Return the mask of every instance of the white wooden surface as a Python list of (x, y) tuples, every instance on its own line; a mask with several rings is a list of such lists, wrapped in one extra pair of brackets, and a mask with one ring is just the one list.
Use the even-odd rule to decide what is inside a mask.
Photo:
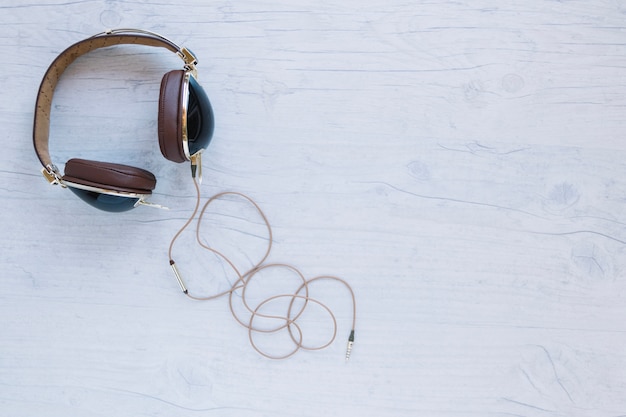
[[(626, 0), (414, 1), (383, 0), (311, 1), (38, 1), (3, 0), (0, 6), (0, 83), (2, 242), (0, 292), (0, 416), (10, 416), (625, 416), (626, 411)], [(156, 142), (156, 103), (161, 74), (180, 66), (176, 57), (160, 49), (123, 47), (97, 51), (76, 62), (61, 80), (54, 102), (50, 150), (60, 166), (71, 156), (126, 163), (152, 170), (159, 180), (153, 201), (170, 206), (170, 212), (143, 208), (121, 215), (93, 210), (65, 190), (49, 186), (41, 176), (31, 142), (34, 101), (43, 71), (66, 46), (109, 27), (135, 27), (157, 31), (192, 49), (200, 57), (200, 78), (212, 101), (217, 119), (215, 137), (205, 156), (204, 198), (223, 190), (243, 191), (254, 197), (269, 215), (277, 240), (270, 260), (298, 265), (308, 277), (329, 272), (351, 282), (358, 298), (357, 338), (350, 363), (343, 360), (350, 317), (346, 290), (328, 284), (319, 295), (335, 309), (339, 322), (339, 340), (322, 352), (301, 352), (286, 361), (265, 360), (249, 346), (246, 331), (231, 318), (225, 299), (195, 303), (181, 294), (167, 264), (168, 241), (191, 212), (194, 198), (188, 167), (164, 161)], [(255, 218), (227, 223), (247, 213), (239, 204), (224, 204), (206, 230), (240, 259), (253, 258), (263, 245)], [(210, 291), (226, 284), (218, 269), (193, 244), (191, 231), (176, 249), (191, 285)], [(323, 334), (326, 320), (309, 322), (313, 335)]]

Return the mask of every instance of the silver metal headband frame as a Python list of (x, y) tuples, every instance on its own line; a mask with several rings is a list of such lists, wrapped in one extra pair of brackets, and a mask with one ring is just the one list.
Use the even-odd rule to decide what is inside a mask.
[(166, 37), (155, 32), (141, 29), (127, 28), (119, 28), (115, 29), (110, 29), (91, 36), (92, 38), (114, 34), (137, 34), (148, 35), (157, 38), (170, 45), (177, 50), (177, 55), (185, 62), (184, 69), (192, 73), (197, 80), (197, 71), (196, 66), (198, 63), (197, 57), (188, 49), (184, 47), (181, 47)]

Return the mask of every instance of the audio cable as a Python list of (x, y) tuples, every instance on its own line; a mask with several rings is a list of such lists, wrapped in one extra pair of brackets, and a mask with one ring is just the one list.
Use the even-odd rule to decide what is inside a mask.
[[(352, 306), (352, 323), (347, 345), (345, 360), (349, 361), (354, 344), (356, 321), (356, 300), (353, 289), (348, 282), (341, 278), (330, 275), (319, 276), (307, 279), (296, 267), (283, 263), (265, 263), (272, 249), (273, 235), (270, 224), (265, 214), (256, 202), (243, 193), (229, 191), (219, 193), (209, 198), (199, 212), (196, 227), (196, 241), (203, 248), (217, 257), (235, 273), (236, 279), (227, 290), (207, 296), (201, 296), (190, 293), (173, 258), (174, 244), (196, 217), (200, 208), (201, 196), (198, 180), (195, 176), (193, 180), (196, 191), (196, 202), (192, 214), (171, 240), (168, 252), (170, 266), (183, 293), (193, 300), (206, 301), (228, 296), (230, 311), (235, 320), (248, 331), (248, 335), (251, 346), (261, 355), (271, 359), (286, 359), (300, 350), (321, 350), (332, 344), (337, 336), (337, 320), (332, 310), (325, 304), (310, 295), (312, 283), (322, 281), (332, 281), (343, 285), (350, 294)], [(247, 271), (241, 272), (229, 258), (218, 250), (203, 242), (201, 238), (200, 227), (206, 211), (209, 205), (225, 197), (233, 197), (242, 199), (253, 207), (263, 221), (268, 233), (267, 248), (260, 261)], [(277, 268), (288, 269), (301, 281), (300, 286), (292, 293), (275, 294), (259, 302), (256, 306), (252, 306), (246, 296), (249, 285), (259, 272)], [(327, 342), (312, 346), (305, 345), (302, 327), (298, 322), (308, 305), (316, 305), (328, 315), (332, 322), (332, 335)], [(272, 354), (261, 348), (255, 342), (254, 335), (260, 333), (275, 333), (286, 330), (294, 347), (285, 354)], [(269, 304), (281, 299), (289, 301), (287, 311), (282, 315), (263, 313), (263, 309)], [(240, 294), (241, 301), (248, 314), (248, 319), (240, 318), (233, 304), (234, 293)], [(269, 329), (254, 324), (259, 319), (278, 321), (280, 324)]]

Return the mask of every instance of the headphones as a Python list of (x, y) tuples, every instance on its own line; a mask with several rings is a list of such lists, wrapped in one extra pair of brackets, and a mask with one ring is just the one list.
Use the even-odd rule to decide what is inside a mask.
[(52, 162), (49, 151), (49, 137), (50, 117), (53, 94), (59, 79), (67, 67), (79, 57), (96, 49), (123, 44), (131, 44), (165, 48), (177, 54), (184, 62), (183, 69), (169, 71), (162, 77), (158, 106), (158, 139), (161, 152), (166, 159), (179, 163), (190, 161), (192, 176), (201, 180), (201, 153), (210, 143), (214, 128), (214, 116), (210, 102), (204, 90), (197, 82), (196, 57), (190, 50), (180, 47), (164, 37), (152, 32), (135, 29), (116, 29), (100, 33), (71, 45), (56, 58), (45, 73), (38, 92), (34, 117), (33, 138), (35, 151), (43, 167), (42, 173), (49, 182), (69, 189), (87, 203), (99, 209), (111, 212), (124, 212), (140, 205), (159, 206), (147, 201), (156, 185), (156, 177), (147, 170), (126, 165), (73, 158), (66, 162), (64, 176)]

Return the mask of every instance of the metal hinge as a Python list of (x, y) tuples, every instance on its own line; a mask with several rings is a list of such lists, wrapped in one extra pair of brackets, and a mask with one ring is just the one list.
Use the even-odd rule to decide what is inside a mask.
[(50, 184), (55, 185), (61, 185), (62, 187), (66, 187), (61, 178), (61, 176), (56, 165), (50, 164), (40, 170), (44, 177)]
[(196, 66), (198, 62), (195, 56), (188, 48), (182, 47), (178, 53), (179, 57), (185, 62), (185, 67), (184, 65), (185, 70), (191, 72), (197, 80), (197, 71)]

